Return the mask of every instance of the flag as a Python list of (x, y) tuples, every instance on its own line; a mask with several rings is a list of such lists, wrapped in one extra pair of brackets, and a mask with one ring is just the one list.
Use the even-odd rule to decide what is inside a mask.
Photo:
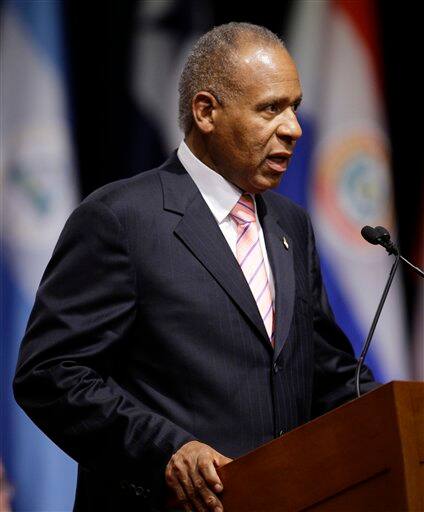
[[(310, 212), (315, 231), (325, 282), (336, 318), (352, 342), (356, 353), (360, 352), (379, 302), (393, 259), (380, 247), (371, 246), (361, 238), (360, 231), (364, 225), (384, 225), (396, 240), (396, 227), (390, 168), (390, 144), (387, 136), (385, 114), (383, 104), (383, 82), (374, 2), (365, 0), (325, 1), (300, 1), (295, 3), (287, 40), (289, 51), (298, 65), (304, 98), (298, 115), (304, 134), (299, 141), (288, 173), (278, 189), (302, 205)], [(410, 374), (401, 276), (400, 272), (393, 284), (375, 334), (367, 360), (378, 381), (385, 382), (394, 379), (407, 379)]]
[(135, 142), (134, 168), (147, 169), (160, 164), (169, 152), (175, 150), (181, 142), (183, 135), (178, 126), (178, 82), (186, 59), (191, 48), (200, 36), (210, 28), (212, 20), (206, 1), (200, 13), (196, 3), (187, 4), (178, 0), (169, 0), (155, 4), (154, 10), (149, 2), (139, 2), (135, 13), (137, 20), (133, 43), (131, 93), (138, 111), (138, 126), (132, 128), (138, 136)]
[(26, 416), (13, 400), (12, 383), (19, 347), (41, 277), (63, 225), (77, 202), (77, 190), (73, 163), (67, 102), (62, 22), (63, 3), (54, 0), (34, 1), (17, 1), (3, 1), (1, 22), (2, 44), (1, 48), (2, 134), (1, 188), (2, 192), (1, 253), (2, 316), (1, 320), (2, 372), (1, 420), (2, 442), (1, 458), (5, 465), (8, 480), (14, 490), (13, 511), (63, 511), (72, 509), (76, 479), (76, 464), (49, 440)]

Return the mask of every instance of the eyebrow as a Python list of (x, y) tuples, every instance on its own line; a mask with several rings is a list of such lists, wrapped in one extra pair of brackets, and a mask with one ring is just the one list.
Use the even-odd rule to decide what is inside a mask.
[[(289, 98), (286, 96), (281, 97), (281, 96), (271, 96), (259, 102), (257, 106), (258, 108), (262, 108), (268, 105), (276, 103), (277, 104), (283, 104), (288, 102)], [(294, 104), (300, 105), (301, 101), (302, 101), (303, 97), (301, 94), (294, 102)]]

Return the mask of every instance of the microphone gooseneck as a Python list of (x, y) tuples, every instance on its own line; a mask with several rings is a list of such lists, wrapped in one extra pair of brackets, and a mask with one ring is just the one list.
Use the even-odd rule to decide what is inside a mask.
[(398, 253), (395, 260), (393, 264), (381, 298), (375, 315), (370, 329), (363, 348), (358, 361), (355, 374), (355, 380), (356, 392), (358, 399), (361, 395), (360, 388), (360, 375), (361, 369), (367, 353), (375, 330), (382, 310), (385, 302), (392, 283), (396, 273), (400, 258)]

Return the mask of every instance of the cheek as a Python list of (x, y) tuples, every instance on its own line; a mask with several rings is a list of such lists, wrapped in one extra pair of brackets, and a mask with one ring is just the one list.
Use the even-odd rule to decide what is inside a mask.
[(270, 138), (272, 137), (272, 128), (269, 122), (251, 113), (237, 112), (232, 112), (232, 114), (223, 119), (220, 125), (219, 137), (220, 143), (220, 157), (236, 168), (244, 169), (245, 173), (249, 168), (253, 172), (262, 162), (265, 158), (268, 150)]
[(234, 135), (233, 139), (237, 148), (238, 153), (244, 155), (252, 161), (256, 162), (263, 158), (264, 149), (268, 146), (269, 136), (260, 124), (252, 124), (250, 125), (242, 125), (234, 131)]

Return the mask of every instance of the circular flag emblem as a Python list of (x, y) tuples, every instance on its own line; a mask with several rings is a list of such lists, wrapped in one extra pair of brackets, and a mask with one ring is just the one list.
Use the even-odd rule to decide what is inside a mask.
[(392, 226), (392, 195), (389, 171), (389, 161), (387, 145), (383, 136), (375, 130), (361, 128), (334, 135), (326, 139), (317, 149), (314, 177), (311, 191), (314, 208), (320, 219), (332, 233), (332, 235), (351, 245), (365, 247), (359, 230), (365, 225), (383, 225), (390, 230)]

